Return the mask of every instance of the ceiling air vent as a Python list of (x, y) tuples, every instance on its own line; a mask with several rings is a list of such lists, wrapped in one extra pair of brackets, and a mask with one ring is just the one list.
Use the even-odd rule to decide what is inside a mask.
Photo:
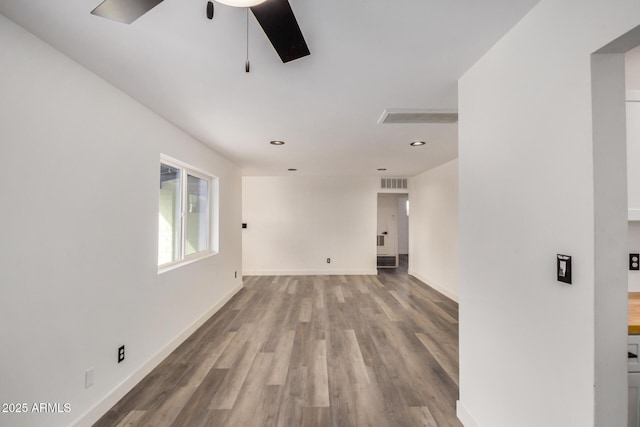
[(381, 178), (381, 188), (384, 189), (407, 189), (407, 178)]
[(378, 124), (429, 124), (456, 123), (458, 120), (458, 113), (454, 110), (436, 110), (386, 109), (378, 121)]

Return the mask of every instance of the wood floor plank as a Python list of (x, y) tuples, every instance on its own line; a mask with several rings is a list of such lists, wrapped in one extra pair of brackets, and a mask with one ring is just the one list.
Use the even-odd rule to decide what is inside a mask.
[(267, 381), (267, 385), (284, 385), (289, 369), (289, 365), (295, 337), (295, 331), (288, 331), (282, 335), (279, 343), (275, 350), (275, 355), (273, 365), (270, 370), (270, 375)]
[(329, 399), (328, 376), (327, 365), (327, 357), (326, 340), (316, 340), (313, 353), (313, 357), (310, 368), (310, 379), (309, 389), (311, 392), (311, 399), (306, 406), (317, 408), (329, 408), (330, 404)]
[(438, 343), (430, 339), (425, 334), (419, 333), (415, 334), (425, 347), (438, 362), (454, 382), (457, 386), (459, 374), (458, 369), (458, 361), (453, 359), (446, 354)]
[(299, 280), (292, 280), (289, 285), (288, 289), (288, 293), (291, 294), (295, 294), (296, 292), (298, 281)]
[(231, 408), (228, 421), (230, 425), (245, 426), (252, 424), (252, 420), (256, 417), (262, 418), (260, 413), (261, 407), (259, 404), (263, 398), (265, 387), (269, 373), (269, 368), (273, 361), (273, 353), (257, 353), (238, 396)]
[(311, 321), (312, 311), (312, 307), (313, 307), (311, 298), (303, 298), (302, 300), (300, 312), (299, 317), (299, 321), (302, 322), (309, 322)]
[(222, 353), (219, 357), (215, 365), (216, 368), (221, 369), (227, 369), (232, 367), (237, 361), (241, 353), (245, 352), (245, 347), (246, 343), (252, 340), (256, 327), (254, 323), (249, 322), (242, 325), (242, 326), (233, 337)]
[(410, 407), (409, 411), (414, 421), (412, 425), (416, 426), (427, 427), (440, 427), (427, 407)]
[(326, 306), (324, 305), (325, 291), (325, 286), (323, 282), (316, 277), (313, 284), (314, 288), (314, 308), (318, 309), (322, 309)]
[(170, 425), (173, 427), (186, 427), (206, 425), (208, 421), (212, 416), (213, 411), (209, 407), (211, 401), (227, 374), (228, 369), (212, 369), (196, 390), (176, 417), (175, 421)]
[(237, 354), (238, 360), (229, 369), (229, 371), (216, 393), (210, 405), (211, 409), (232, 409), (257, 354), (254, 346), (249, 343), (245, 343), (242, 350)]
[(257, 276), (244, 278), (244, 288), (135, 387), (94, 425), (100, 427), (126, 426), (219, 427), (363, 426), (382, 427), (413, 426), (460, 427), (455, 408), (458, 392), (458, 304), (405, 273), (406, 259), (399, 269), (382, 269), (378, 275), (356, 276)]
[(339, 303), (345, 303), (345, 298), (341, 286), (337, 286), (334, 290), (336, 296)]
[(370, 381), (365, 363), (361, 352), (359, 343), (354, 330), (350, 329), (345, 331), (345, 335), (347, 347), (345, 351), (354, 373), (354, 380), (359, 383), (369, 384)]
[(140, 425), (139, 423), (142, 418), (146, 415), (146, 411), (133, 410), (123, 420), (116, 425), (116, 427), (135, 427)]

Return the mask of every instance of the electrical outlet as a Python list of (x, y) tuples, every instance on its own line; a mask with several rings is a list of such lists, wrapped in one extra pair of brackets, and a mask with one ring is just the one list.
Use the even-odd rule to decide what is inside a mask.
[(118, 363), (121, 363), (125, 358), (125, 346), (123, 345), (119, 347), (118, 352)]
[(636, 253), (633, 253), (629, 254), (629, 270), (634, 271), (639, 271), (640, 269), (640, 254)]
[(331, 259), (329, 258), (327, 258), (327, 263), (330, 264), (331, 263)]
[(90, 387), (94, 384), (94, 369), (93, 367), (85, 371), (85, 389), (89, 388)]

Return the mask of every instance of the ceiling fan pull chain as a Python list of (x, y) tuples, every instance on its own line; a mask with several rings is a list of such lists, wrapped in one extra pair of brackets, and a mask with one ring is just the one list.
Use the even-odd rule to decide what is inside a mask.
[(249, 73), (250, 72), (249, 51), (249, 8), (246, 8), (246, 57), (245, 68), (245, 72)]

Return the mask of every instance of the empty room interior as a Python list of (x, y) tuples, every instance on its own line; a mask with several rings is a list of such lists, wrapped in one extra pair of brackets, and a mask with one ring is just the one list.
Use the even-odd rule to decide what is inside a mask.
[(0, 146), (3, 232), (0, 241), (0, 426), (287, 426), (639, 427), (640, 415), (640, 2), (628, 0), (351, 1), (275, 0), (178, 1), (174, 0), (0, 0)]

